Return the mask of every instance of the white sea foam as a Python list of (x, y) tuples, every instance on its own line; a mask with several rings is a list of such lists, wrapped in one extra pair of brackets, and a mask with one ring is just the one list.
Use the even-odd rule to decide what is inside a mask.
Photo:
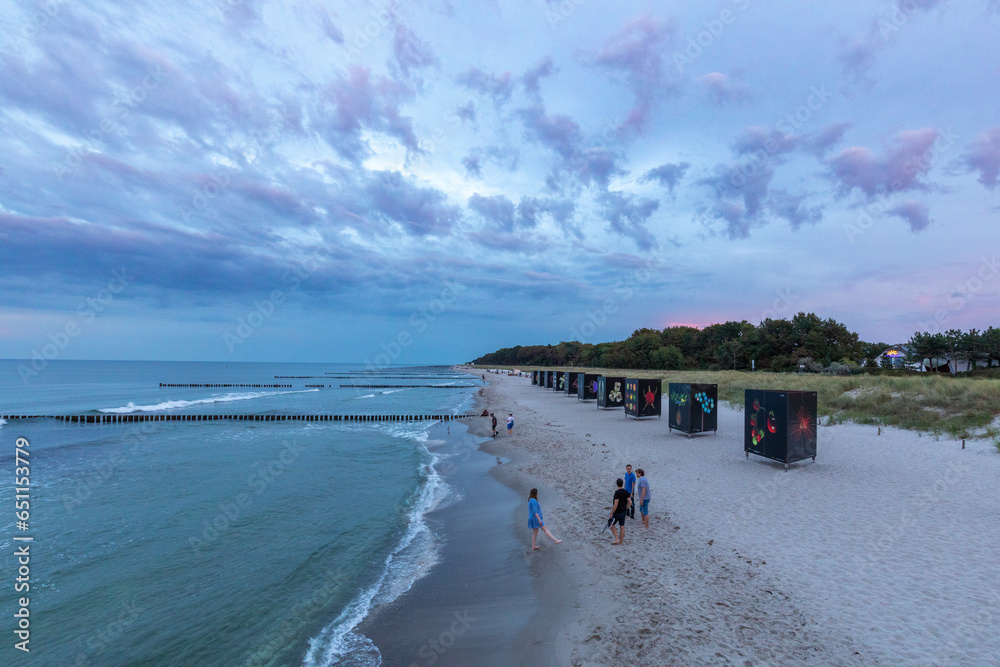
[(175, 401), (168, 401), (151, 405), (136, 405), (131, 401), (124, 407), (100, 409), (99, 412), (110, 414), (126, 414), (138, 412), (153, 412), (191, 407), (195, 405), (221, 403), (248, 400), (278, 395), (304, 393), (318, 392), (320, 389), (313, 389), (278, 392), (256, 392), (234, 393), (219, 395), (209, 398), (190, 401), (179, 400)]
[(376, 394), (368, 394), (361, 396), (355, 397), (351, 400), (359, 400), (363, 399), (374, 398)]
[[(449, 487), (435, 468), (439, 457), (425, 448), (429, 458), (424, 467), (426, 478), (409, 514), (406, 532), (386, 560), (378, 580), (352, 600), (336, 619), (309, 641), (309, 648), (302, 667), (329, 667), (335, 664), (345, 664), (376, 667), (382, 664), (381, 655), (372, 641), (355, 630), (374, 606), (391, 602), (409, 590), (415, 582), (427, 574), (438, 561), (438, 545), (435, 537), (426, 524), (425, 515), (437, 507), (447, 495)], [(429, 439), (426, 428), (418, 432), (389, 431), (394, 435), (413, 438), (423, 445)]]
[(0, 418), (0, 427), (1, 427), (6, 424), (6, 421), (4, 419)]

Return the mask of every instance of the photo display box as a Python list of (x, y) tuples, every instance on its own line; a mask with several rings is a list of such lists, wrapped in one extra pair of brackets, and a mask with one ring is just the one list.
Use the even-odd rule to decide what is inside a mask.
[(565, 392), (566, 374), (564, 371), (555, 371), (553, 390), (557, 392)]
[(579, 374), (575, 373), (567, 372), (564, 390), (566, 396), (571, 396), (576, 397), (578, 394), (578, 389), (579, 383), (578, 378)]
[(595, 374), (589, 374), (579, 373), (577, 375), (578, 399), (583, 401), (594, 400), (597, 398), (598, 382), (599, 375)]
[(601, 376), (598, 378), (597, 401), (597, 407), (603, 409), (621, 408), (624, 404), (624, 391), (626, 378), (622, 377), (609, 377)]
[(717, 398), (718, 390), (716, 384), (670, 383), (668, 387), (668, 421), (670, 430), (677, 430), (688, 435), (710, 431), (717, 432), (718, 418), (718, 403)]
[(554, 371), (545, 371), (545, 381), (542, 387), (549, 389), (553, 388), (554, 384)]
[(747, 390), (745, 392), (745, 450), (747, 459), (751, 453), (783, 463), (787, 469), (789, 464), (811, 458), (815, 461), (817, 449), (817, 423), (818, 405), (816, 392), (798, 391)]
[(658, 379), (645, 379), (627, 378), (625, 385), (625, 411), (626, 417), (631, 416), (638, 418), (646, 417), (661, 416), (661, 395), (662, 381)]
[(535, 370), (533, 370), (531, 376), (531, 384), (532, 386), (536, 386), (538, 385), (539, 375), (539, 371)]

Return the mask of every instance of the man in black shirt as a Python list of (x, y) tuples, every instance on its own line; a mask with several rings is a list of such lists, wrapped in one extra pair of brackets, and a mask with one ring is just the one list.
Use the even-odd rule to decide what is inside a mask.
[(492, 432), (492, 437), (496, 437), (497, 433), (496, 428), (497, 430), (497, 419), (494, 413), (490, 414), (491, 418)]
[(623, 487), (625, 482), (619, 477), (616, 481), (617, 488), (614, 494), (612, 510), (610, 517), (612, 520), (611, 529), (615, 539), (611, 544), (623, 544), (625, 519), (627, 515), (627, 511), (631, 501), (629, 494)]

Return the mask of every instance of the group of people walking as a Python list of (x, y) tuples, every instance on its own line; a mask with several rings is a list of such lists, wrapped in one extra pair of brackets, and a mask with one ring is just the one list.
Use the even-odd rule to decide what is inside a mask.
[[(635, 519), (635, 509), (638, 504), (642, 524), (645, 529), (649, 529), (649, 503), (651, 499), (651, 491), (649, 482), (642, 468), (637, 468), (633, 474), (633, 465), (627, 464), (624, 478), (617, 478), (608, 524), (614, 537), (612, 544), (623, 544), (626, 518)], [(538, 531), (542, 530), (547, 537), (557, 544), (562, 543), (561, 539), (556, 539), (545, 525), (537, 495), (537, 489), (530, 489), (528, 502), (529, 514), (529, 526), (532, 530), (532, 550), (540, 549), (536, 544)]]

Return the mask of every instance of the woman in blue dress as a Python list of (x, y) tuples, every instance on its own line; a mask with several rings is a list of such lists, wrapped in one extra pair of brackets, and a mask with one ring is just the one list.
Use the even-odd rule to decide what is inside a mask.
[(563, 541), (559, 539), (556, 539), (545, 525), (543, 520), (541, 508), (537, 498), (537, 489), (532, 488), (529, 494), (529, 523), (528, 521), (529, 528), (533, 529), (532, 540), (532, 549), (535, 550), (541, 548), (536, 545), (537, 534), (540, 527), (545, 534), (557, 544)]

